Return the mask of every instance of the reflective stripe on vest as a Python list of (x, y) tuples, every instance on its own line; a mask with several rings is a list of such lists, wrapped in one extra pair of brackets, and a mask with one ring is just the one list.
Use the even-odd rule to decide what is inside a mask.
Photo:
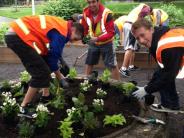
[(160, 9), (153, 9), (153, 14), (151, 15), (150, 16), (154, 26), (155, 24), (156, 26), (157, 18), (157, 12), (160, 11), (161, 13), (161, 23), (160, 21), (161, 25), (160, 23), (161, 26), (168, 18), (168, 14), (164, 11)]
[(28, 35), (30, 32), (24, 23), (21, 19), (18, 19), (15, 21), (17, 24), (22, 30), (25, 34), (26, 35)]
[[(20, 28), (21, 28), (25, 35), (28, 35), (30, 32), (26, 25), (25, 24), (21, 19), (18, 19), (15, 21)], [(46, 29), (46, 19), (44, 15), (40, 15), (38, 16), (40, 21), (40, 25), (41, 29)], [(38, 54), (42, 54), (42, 52), (36, 44), (37, 43), (33, 42), (32, 45), (34, 49), (35, 49)], [(49, 43), (45, 43), (46, 48), (49, 49), (50, 47)]]
[(41, 51), (38, 47), (35, 42), (33, 42), (33, 46), (35, 50), (36, 50), (38, 54), (41, 54)]
[[(85, 19), (87, 23), (89, 28), (89, 32), (88, 32), (91, 37), (96, 37), (98, 36), (107, 34), (107, 29), (106, 31), (105, 24), (106, 20), (109, 13), (112, 13), (109, 9), (105, 8), (102, 14), (102, 18), (100, 22), (97, 23), (96, 27), (95, 32), (93, 32), (92, 27), (92, 22), (89, 17), (87, 17), (84, 13), (84, 19)], [(106, 44), (106, 43), (111, 41), (114, 39), (112, 38), (104, 42), (96, 42), (95, 44), (99, 45)]]
[(46, 20), (44, 15), (39, 15), (40, 21), (40, 25), (42, 29), (46, 29)]
[[(183, 47), (184, 49), (184, 33), (182, 36), (182, 33), (174, 36), (173, 34), (173, 38), (170, 34), (168, 36), (171, 36), (169, 37), (164, 37), (168, 35), (167, 34), (167, 32), (162, 39), (161, 37), (161, 39), (158, 43), (158, 44), (156, 52), (156, 57), (158, 65), (162, 68), (164, 68), (164, 65), (162, 64), (161, 53), (164, 49), (172, 48), (177, 47)], [(176, 78), (181, 79), (183, 79), (184, 77), (184, 58), (183, 56), (181, 68)], [(175, 30), (177, 30), (176, 28)], [(180, 31), (179, 29), (178, 31)]]

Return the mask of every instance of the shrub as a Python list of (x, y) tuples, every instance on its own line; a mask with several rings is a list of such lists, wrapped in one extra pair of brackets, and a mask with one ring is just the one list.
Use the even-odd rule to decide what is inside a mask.
[(183, 26), (184, 24), (184, 20), (183, 16), (184, 12), (182, 9), (176, 7), (174, 4), (170, 3), (171, 4), (163, 4), (160, 8), (164, 10), (169, 16), (169, 26), (172, 27), (179, 26)]
[(48, 2), (48, 3), (44, 9), (43, 10), (43, 14), (47, 14), (52, 15), (59, 16), (65, 19), (66, 20), (73, 18), (71, 16), (75, 13), (82, 13), (83, 7), (81, 7), (85, 5), (84, 4), (80, 2), (83, 0), (57, 0), (59, 1), (54, 1)]
[(8, 29), (8, 24), (4, 23), (0, 24), (0, 43), (4, 43), (5, 42), (4, 38), (6, 33)]

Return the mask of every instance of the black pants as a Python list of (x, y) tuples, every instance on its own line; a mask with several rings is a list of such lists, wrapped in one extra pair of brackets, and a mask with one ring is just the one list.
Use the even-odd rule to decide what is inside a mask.
[(49, 87), (50, 81), (50, 74), (51, 72), (47, 64), (44, 59), (43, 59), (41, 55), (40, 55), (32, 48), (25, 43), (15, 34), (6, 34), (5, 37), (5, 42), (6, 42), (8, 47), (13, 50), (16, 54), (21, 60), (24, 66), (28, 72), (31, 76), (31, 79), (29, 84), (31, 87), (38, 88), (45, 88)]
[[(175, 79), (171, 80), (173, 81), (168, 81), (164, 87), (160, 90), (159, 90), (161, 98), (161, 104), (165, 107), (172, 109), (176, 109), (179, 108), (179, 98), (176, 90)], [(153, 76), (152, 81), (154, 81), (160, 78), (161, 75), (159, 69), (158, 69), (154, 72)]]

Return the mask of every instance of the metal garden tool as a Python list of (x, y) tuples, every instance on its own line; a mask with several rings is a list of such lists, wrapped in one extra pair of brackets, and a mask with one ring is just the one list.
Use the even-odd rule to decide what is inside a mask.
[(167, 124), (163, 121), (159, 119), (153, 117), (145, 118), (133, 115), (131, 116), (136, 120), (145, 124), (159, 124), (164, 125)]

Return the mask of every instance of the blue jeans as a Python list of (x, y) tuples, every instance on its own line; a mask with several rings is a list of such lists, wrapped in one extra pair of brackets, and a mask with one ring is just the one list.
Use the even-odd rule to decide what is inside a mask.
[(166, 21), (162, 23), (162, 26), (169, 26), (169, 19), (166, 20)]

